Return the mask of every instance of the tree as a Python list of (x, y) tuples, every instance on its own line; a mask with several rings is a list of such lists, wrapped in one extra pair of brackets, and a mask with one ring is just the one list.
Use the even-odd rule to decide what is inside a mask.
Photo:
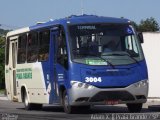
[(4, 64), (5, 60), (4, 62), (5, 58), (5, 48), (4, 47), (5, 43), (5, 39), (1, 37), (0, 38), (0, 89), (4, 89), (5, 87), (4, 83), (5, 84), (4, 80), (5, 82), (5, 79), (4, 70), (5, 72), (4, 68)]
[(0, 36), (6, 35), (8, 31), (9, 32), (11, 30), (5, 30), (0, 28)]
[(9, 30), (0, 29), (0, 89), (4, 89), (5, 87), (5, 66), (4, 68), (5, 64), (5, 38), (2, 36), (4, 36), (8, 33), (7, 32), (11, 31)]
[(133, 21), (132, 20), (132, 24), (137, 31), (138, 31), (138, 27), (139, 27), (137, 23)]
[(158, 22), (154, 19), (156, 18), (151, 17), (149, 18), (148, 18), (145, 20), (141, 20), (140, 24), (138, 25), (137, 30), (141, 32), (154, 32), (159, 31), (159, 27)]

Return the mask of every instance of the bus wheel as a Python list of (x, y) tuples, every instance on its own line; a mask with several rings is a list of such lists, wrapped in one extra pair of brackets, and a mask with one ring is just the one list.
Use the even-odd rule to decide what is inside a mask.
[(80, 106), (78, 107), (82, 109), (83, 110), (87, 110), (85, 111), (90, 110), (91, 106), (89, 105), (85, 105), (87, 106)]
[(24, 101), (25, 109), (28, 110), (34, 110), (32, 109), (37, 110), (43, 109), (42, 108), (42, 104), (39, 104), (29, 103), (27, 93), (25, 93), (24, 97)]
[(74, 111), (74, 107), (70, 105), (69, 104), (69, 98), (66, 90), (64, 90), (63, 95), (63, 99), (62, 100), (64, 111), (69, 114), (73, 113)]
[(27, 93), (25, 91), (24, 99), (24, 103), (26, 111), (27, 110), (31, 110), (33, 105), (30, 103), (29, 104)]
[(141, 111), (142, 107), (143, 104), (141, 103), (137, 103), (133, 104), (135, 103), (131, 104), (129, 103), (128, 105), (127, 103), (128, 110), (131, 112), (136, 113)]

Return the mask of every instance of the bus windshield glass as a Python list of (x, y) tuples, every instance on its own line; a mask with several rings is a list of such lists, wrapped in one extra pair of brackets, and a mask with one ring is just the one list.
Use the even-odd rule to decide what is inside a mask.
[(127, 24), (81, 24), (79, 25), (73, 25), (69, 26), (69, 31), (71, 40), (70, 41), (72, 60), (75, 62), (91, 65), (109, 65), (109, 63), (113, 65), (117, 65), (130, 64), (135, 63), (143, 59), (143, 55), (141, 46), (138, 40), (138, 38), (133, 27), (131, 25)]

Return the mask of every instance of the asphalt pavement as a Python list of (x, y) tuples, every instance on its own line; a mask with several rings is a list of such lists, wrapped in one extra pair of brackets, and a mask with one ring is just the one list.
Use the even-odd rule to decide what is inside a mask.
[[(152, 102), (154, 101), (147, 102), (147, 103), (143, 105), (143, 109), (142, 109), (141, 113), (133, 114), (135, 113), (129, 113), (127, 107), (124, 105), (106, 106), (94, 106), (90, 109), (92, 110), (82, 110), (75, 114), (68, 114), (64, 113), (63, 108), (60, 106), (48, 105), (44, 105), (42, 109), (40, 110), (25, 111), (23, 103), (12, 102), (8, 100), (7, 99), (6, 97), (1, 95), (0, 98), (0, 120), (44, 120), (88, 120), (121, 120), (133, 118), (137, 120), (141, 119), (144, 120), (156, 120), (160, 119), (160, 106), (155, 103)], [(148, 106), (152, 107), (156, 106), (158, 108), (156, 109), (148, 109)], [(137, 117), (132, 117), (134, 116), (139, 116)]]

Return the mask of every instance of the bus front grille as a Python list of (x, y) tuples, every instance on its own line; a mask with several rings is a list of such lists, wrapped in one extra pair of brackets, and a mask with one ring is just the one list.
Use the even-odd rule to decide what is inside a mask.
[(100, 92), (95, 95), (91, 98), (90, 99), (89, 101), (92, 102), (98, 102), (108, 100), (116, 100), (127, 101), (131, 101), (136, 99), (128, 92), (126, 91), (103, 91), (101, 92)]

